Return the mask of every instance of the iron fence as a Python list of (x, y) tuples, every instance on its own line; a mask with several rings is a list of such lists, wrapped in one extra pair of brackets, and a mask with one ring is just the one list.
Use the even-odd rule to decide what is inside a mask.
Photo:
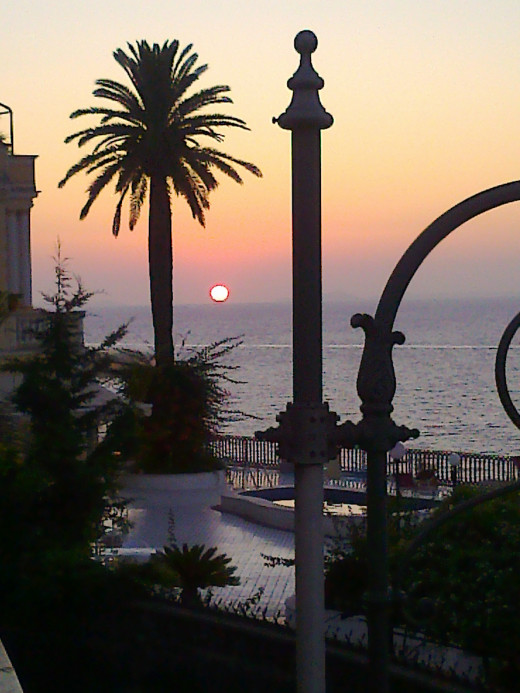
[[(228, 466), (237, 470), (261, 468), (272, 471), (279, 469), (280, 461), (276, 443), (257, 440), (251, 437), (230, 435), (216, 437), (211, 444), (212, 452)], [(457, 468), (457, 483), (478, 484), (488, 482), (506, 482), (520, 479), (520, 458), (513, 456), (459, 452), (460, 462)], [(452, 469), (448, 459), (452, 451), (436, 451), (416, 449), (408, 449), (403, 459), (397, 462), (389, 458), (387, 466), (387, 474), (391, 476), (397, 473), (415, 476), (423, 471), (432, 473), (439, 482), (446, 485), (452, 485)], [(344, 473), (361, 474), (366, 471), (366, 453), (359, 449), (341, 449), (339, 456), (340, 471)]]

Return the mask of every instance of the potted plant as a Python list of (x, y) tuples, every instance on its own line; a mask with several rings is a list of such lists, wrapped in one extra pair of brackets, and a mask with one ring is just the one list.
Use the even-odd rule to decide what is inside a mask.
[(227, 420), (231, 413), (224, 405), (229, 395), (222, 382), (230, 379), (226, 371), (235, 367), (221, 363), (222, 357), (241, 343), (238, 338), (227, 338), (200, 349), (195, 349), (168, 364), (157, 366), (147, 357), (141, 354), (126, 355), (118, 370), (121, 394), (132, 405), (121, 424), (121, 452), (132, 472), (146, 474), (181, 474), (213, 471), (222, 469), (222, 464), (211, 451), (210, 442)]
[(185, 350), (177, 360), (159, 367), (142, 354), (126, 355), (118, 371), (122, 395), (131, 405), (117, 424), (121, 435), (121, 456), (126, 462), (125, 472), (121, 478), (122, 494), (132, 500), (131, 509), (140, 512), (140, 523), (126, 541), (155, 546), (164, 544), (168, 513), (174, 502), (174, 494), (181, 491), (205, 489), (216, 493), (214, 503), (219, 502), (221, 490), (225, 484), (225, 470), (223, 464), (212, 452), (210, 442), (232, 414), (226, 407), (228, 393), (223, 384), (229, 377), (228, 371), (235, 367), (222, 363), (223, 357), (240, 343), (239, 338), (228, 338), (201, 349)]

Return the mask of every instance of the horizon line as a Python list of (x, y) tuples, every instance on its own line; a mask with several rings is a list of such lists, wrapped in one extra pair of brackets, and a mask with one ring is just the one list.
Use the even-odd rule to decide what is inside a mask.
[[(515, 296), (509, 295), (463, 296), (419, 296), (406, 298), (406, 303), (434, 303), (465, 302), (520, 301), (520, 295)], [(194, 301), (186, 302), (174, 302), (173, 309), (182, 308), (212, 306), (240, 306), (263, 305), (267, 306), (278, 305), (283, 306), (292, 304), (292, 300), (288, 298), (258, 301), (228, 301), (217, 303), (210, 300), (199, 302)], [(365, 304), (369, 302), (374, 303), (380, 299), (373, 297), (357, 297), (348, 296), (342, 297), (325, 295), (322, 300), (322, 304), (351, 304), (356, 303)], [(150, 308), (150, 301), (135, 303), (136, 302), (96, 301), (94, 296), (93, 303), (95, 307), (108, 308)], [(33, 308), (46, 307), (43, 301), (33, 302)]]

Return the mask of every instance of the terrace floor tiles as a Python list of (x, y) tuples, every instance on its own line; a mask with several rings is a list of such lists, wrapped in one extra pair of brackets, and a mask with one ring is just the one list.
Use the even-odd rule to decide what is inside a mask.
[(129, 516), (133, 526), (124, 543), (124, 549), (162, 549), (168, 538), (168, 515), (173, 516), (175, 538), (178, 544), (203, 544), (207, 547), (217, 547), (219, 553), (224, 553), (231, 557), (241, 584), (224, 588), (212, 588), (213, 597), (230, 608), (239, 608), (261, 592), (254, 608), (270, 617), (283, 613), (285, 600), (294, 593), (294, 568), (282, 566), (266, 567), (262, 554), (290, 558), (294, 557), (294, 536), (292, 532), (267, 528), (228, 514), (224, 514), (215, 509), (220, 500), (220, 492), (211, 489), (191, 491), (180, 490), (169, 493), (167, 508), (146, 508), (138, 499), (131, 502)]

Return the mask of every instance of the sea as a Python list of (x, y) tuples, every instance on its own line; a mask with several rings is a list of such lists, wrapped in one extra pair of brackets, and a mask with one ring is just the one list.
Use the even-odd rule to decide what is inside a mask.
[[(505, 414), (497, 394), (494, 379), (494, 366), (497, 347), (505, 328), (520, 309), (520, 298), (404, 300), (394, 326), (406, 336), (406, 344), (393, 348), (397, 383), (393, 417), (396, 423), (420, 430), (420, 438), (408, 443), (409, 448), (514, 455), (520, 454), (520, 433)], [(292, 400), (292, 339), (290, 303), (238, 304), (231, 301), (219, 304), (176, 306), (174, 310), (174, 336), (181, 354), (226, 338), (241, 337), (241, 344), (227, 355), (224, 363), (235, 368), (229, 373), (236, 382), (225, 383), (230, 395), (226, 408), (240, 410), (249, 416), (228, 423), (222, 433), (250, 436), (256, 431), (276, 425), (276, 416)], [(363, 332), (350, 327), (350, 317), (357, 312), (375, 313), (376, 303), (351, 300), (323, 302), (323, 367), (324, 399), (340, 418), (340, 422), (360, 420), (356, 381), (363, 345)], [(151, 353), (153, 345), (150, 306), (103, 306), (87, 311), (85, 322), (85, 341), (97, 345), (106, 334), (130, 320), (127, 334), (120, 346)], [(506, 369), (511, 397), (520, 410), (520, 335), (511, 342)]]

